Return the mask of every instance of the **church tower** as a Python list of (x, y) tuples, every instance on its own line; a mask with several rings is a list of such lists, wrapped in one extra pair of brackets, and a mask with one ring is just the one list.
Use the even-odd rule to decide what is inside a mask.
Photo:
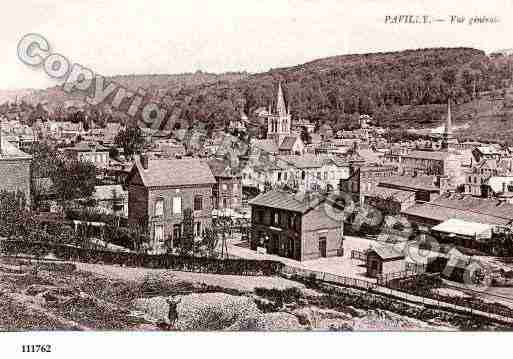
[(441, 145), (441, 149), (444, 150), (450, 150), (453, 144), (457, 143), (457, 142), (453, 134), (452, 129), (452, 123), (451, 104), (451, 100), (449, 99), (448, 101), (446, 121), (443, 134), (442, 133)]
[(282, 143), (283, 139), (291, 134), (291, 122), (290, 107), (287, 109), (285, 102), (281, 84), (281, 81), (278, 86), (278, 91), (276, 103), (276, 107), (274, 110), (270, 105), (267, 118), (268, 124), (267, 138), (274, 139), (278, 147)]

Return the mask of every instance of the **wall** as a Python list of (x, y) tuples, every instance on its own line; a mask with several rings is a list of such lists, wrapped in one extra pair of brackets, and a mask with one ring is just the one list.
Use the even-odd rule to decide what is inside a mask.
[[(194, 209), (194, 198), (197, 194), (202, 196), (202, 210), (193, 212), (194, 222), (201, 222), (201, 230), (211, 226), (212, 196), (212, 185), (199, 186), (179, 188), (178, 187), (170, 188), (149, 189), (148, 208), (148, 214), (150, 218), (150, 224), (152, 232), (155, 225), (164, 225), (164, 240), (173, 235), (173, 225), (182, 223), (183, 217), (183, 211), (187, 208)], [(181, 197), (181, 214), (172, 214), (172, 205), (174, 197)], [(164, 215), (161, 217), (155, 217), (155, 205), (158, 199), (164, 199), (163, 211)]]
[(319, 238), (324, 237), (326, 238), (326, 255), (329, 257), (340, 255), (343, 244), (343, 222), (332, 218), (325, 211), (324, 205), (321, 205), (316, 208), (306, 213), (302, 218), (301, 251), (301, 260), (307, 260), (319, 258), (321, 254), (319, 250)]

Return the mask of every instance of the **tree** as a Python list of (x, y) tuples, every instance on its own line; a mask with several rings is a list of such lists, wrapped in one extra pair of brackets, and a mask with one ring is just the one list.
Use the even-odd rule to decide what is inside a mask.
[(311, 136), (306, 127), (303, 126), (301, 129), (301, 133), (300, 135), (301, 139), (305, 145), (311, 143)]
[(60, 201), (64, 202), (80, 198), (88, 198), (93, 194), (96, 182), (96, 168), (92, 163), (75, 160), (63, 159), (58, 159), (55, 170), (50, 174), (54, 187)]
[(208, 227), (203, 231), (202, 236), (202, 240), (201, 245), (205, 247), (209, 256), (213, 258), (219, 239), (218, 234), (216, 230), (212, 228)]
[(193, 250), (194, 242), (194, 224), (193, 211), (189, 208), (185, 208), (183, 214), (183, 218), (182, 225), (183, 229), (182, 236), (180, 240), (180, 248), (181, 254), (189, 254)]
[(120, 154), (118, 148), (114, 146), (113, 146), (109, 148), (109, 157), (113, 159), (114, 159), (118, 158)]
[(145, 140), (142, 132), (140, 128), (132, 126), (120, 131), (116, 136), (114, 141), (117, 145), (122, 147), (126, 156), (131, 157), (136, 153), (140, 153), (145, 144)]

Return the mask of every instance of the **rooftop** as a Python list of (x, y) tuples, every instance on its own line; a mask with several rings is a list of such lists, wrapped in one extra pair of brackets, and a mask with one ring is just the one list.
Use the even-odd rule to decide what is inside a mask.
[(415, 205), (403, 211), (403, 214), (420, 217), (442, 222), (452, 218), (460, 219), (465, 221), (496, 225), (506, 225), (513, 222), (513, 205), (492, 199), (479, 198), (468, 195), (446, 193), (429, 202)]
[(437, 180), (436, 176), (417, 176), (413, 177), (407, 176), (400, 176), (396, 176), (384, 177), (379, 182), (379, 186), (395, 187), (399, 187), (417, 190), (436, 191), (440, 191), (440, 188), (435, 185)]
[(304, 213), (313, 208), (320, 202), (316, 199), (310, 201), (304, 198), (300, 198), (299, 196), (288, 193), (288, 192), (276, 190), (272, 190), (265, 193), (259, 195), (253, 199), (248, 203), (251, 205), (255, 205), (281, 209), (286, 210)]
[(168, 159), (148, 160), (148, 169), (144, 169), (139, 158), (136, 162), (135, 167), (140, 175), (143, 183), (146, 187), (188, 186), (195, 185), (215, 184), (216, 181), (207, 163), (204, 161), (196, 159)]
[(475, 237), (473, 236), (485, 235), (492, 230), (492, 226), (488, 224), (484, 224), (475, 222), (471, 222), (455, 218), (451, 218), (432, 228), (433, 230), (450, 234), (455, 234)]

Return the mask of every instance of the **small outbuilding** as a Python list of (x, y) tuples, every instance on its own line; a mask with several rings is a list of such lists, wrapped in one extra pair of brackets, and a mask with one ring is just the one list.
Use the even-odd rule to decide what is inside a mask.
[(402, 271), (404, 270), (404, 262), (405, 256), (393, 247), (381, 245), (379, 246), (370, 248), (367, 252), (367, 276), (370, 277), (375, 278), (379, 276)]

